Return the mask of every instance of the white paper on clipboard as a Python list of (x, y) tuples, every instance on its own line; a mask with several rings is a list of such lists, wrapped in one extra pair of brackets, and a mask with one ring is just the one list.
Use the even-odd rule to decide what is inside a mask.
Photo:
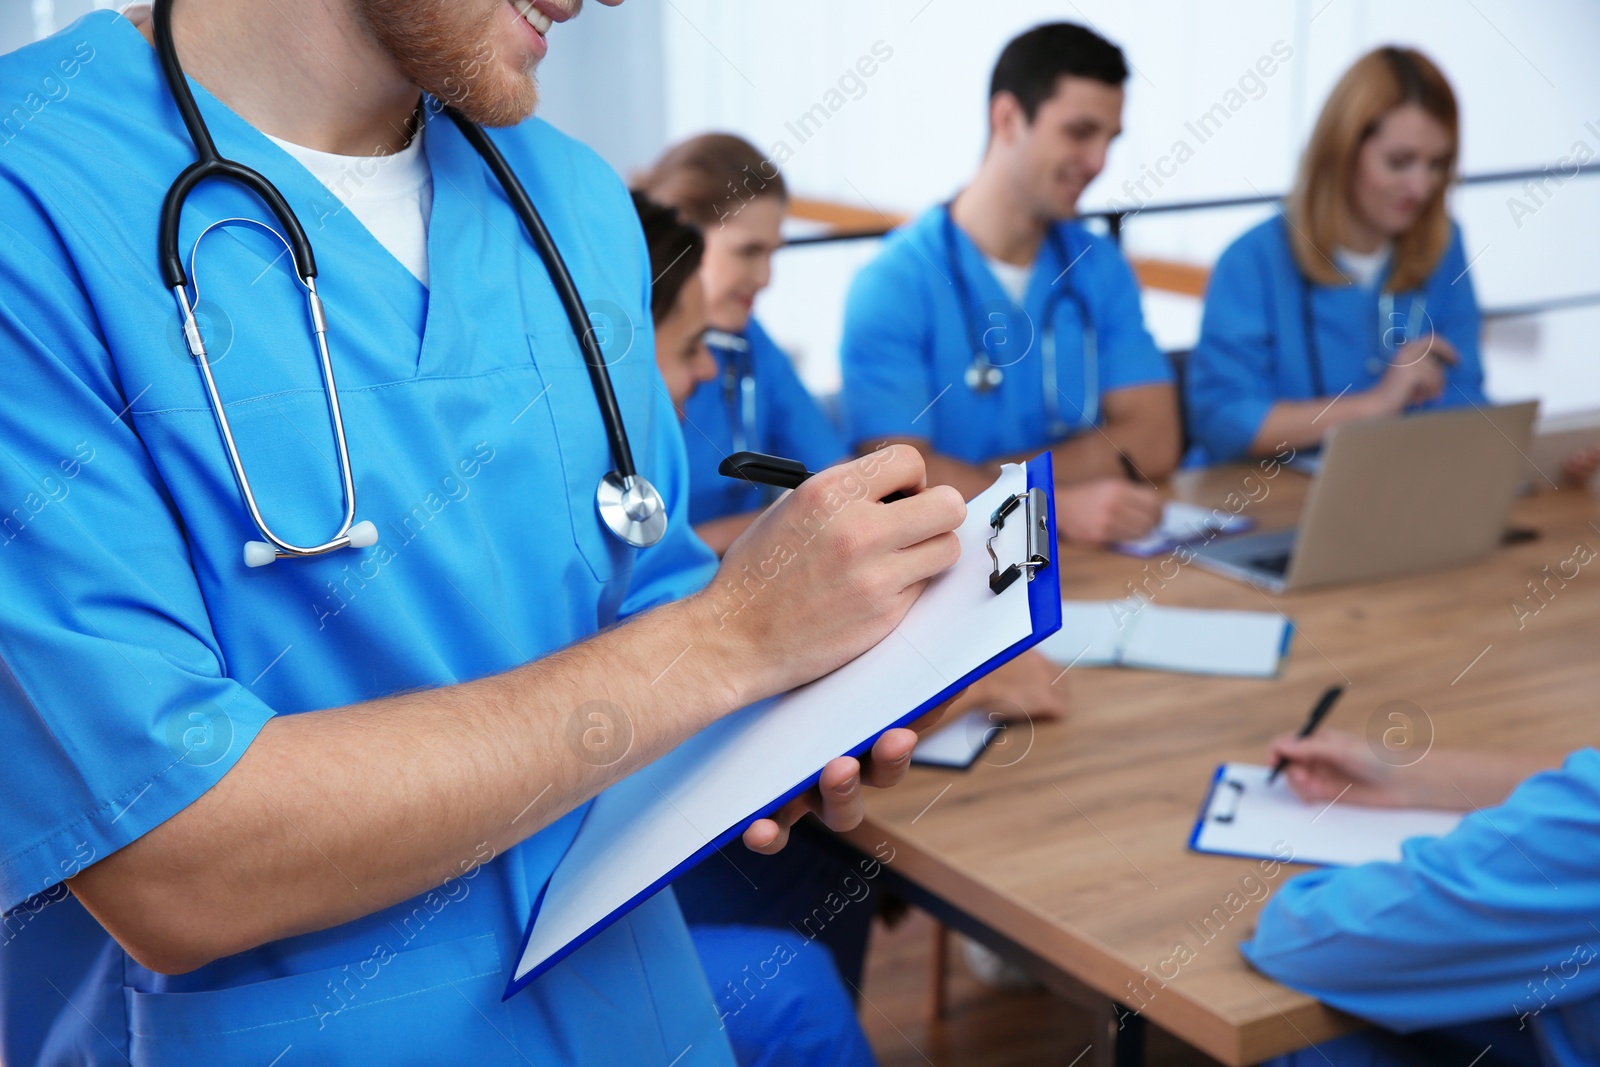
[(1442, 836), (1455, 828), (1464, 813), (1429, 809), (1384, 809), (1344, 803), (1312, 804), (1299, 799), (1281, 776), (1269, 786), (1270, 767), (1231, 763), (1219, 768), (1211, 793), (1192, 834), (1190, 845), (1195, 851), (1254, 858), (1292, 858), (1293, 862), (1327, 866), (1354, 866), (1373, 861), (1398, 861), (1403, 841), (1420, 836)]

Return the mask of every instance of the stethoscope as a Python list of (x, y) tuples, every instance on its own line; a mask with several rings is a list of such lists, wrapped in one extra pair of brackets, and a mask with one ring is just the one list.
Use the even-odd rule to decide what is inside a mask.
[(713, 328), (705, 331), (703, 336), (707, 345), (726, 354), (725, 366), (721, 376), (721, 391), (732, 434), (732, 453), (752, 450), (757, 439), (756, 422), (757, 398), (751, 344), (744, 336)]
[[(356, 496), (348, 446), (326, 336), (328, 322), (314, 282), (317, 272), (311, 246), (297, 217), (278, 189), (259, 172), (219, 154), (188, 85), (176, 53), (171, 24), (172, 0), (154, 0), (153, 15), (157, 51), (169, 88), (196, 150), (197, 160), (182, 171), (166, 194), (160, 217), (161, 264), (164, 281), (176, 298), (189, 351), (197, 361), (230, 464), (248, 512), (265, 541), (246, 541), (243, 558), (249, 567), (265, 566), (280, 558), (317, 556), (345, 547), (367, 547), (377, 543), (377, 527), (370, 521), (355, 522)], [(332, 538), (313, 547), (294, 544), (274, 533), (261, 513), (238, 449), (188, 293), (188, 279), (177, 241), (182, 208), (194, 188), (208, 178), (228, 178), (259, 196), (283, 227), (283, 235), (254, 219), (226, 219), (205, 228), (195, 245), (213, 228), (232, 222), (254, 225), (279, 238), (291, 254), (297, 276), (305, 290), (332, 425), (344, 504), (341, 524)], [(582, 351), (608, 439), (614, 468), (603, 476), (596, 491), (597, 510), (608, 529), (626, 544), (641, 548), (652, 546), (664, 536), (667, 520), (665, 504), (652, 484), (637, 471), (607, 366), (570, 272), (522, 184), (484, 131), (451, 108), (444, 109), (495, 175), (539, 252)]]
[[(1044, 309), (1040, 343), (1043, 377), (1043, 390), (1049, 434), (1053, 438), (1065, 435), (1070, 428), (1060, 416), (1055, 320), (1055, 314), (1060, 301), (1066, 299), (1072, 302), (1083, 325), (1084, 406), (1080, 416), (1080, 428), (1086, 429), (1097, 424), (1099, 403), (1097, 333), (1085, 301), (1069, 280), (1066, 284), (1052, 285)], [(964, 382), (974, 393), (987, 394), (999, 387), (1005, 379), (1003, 367), (992, 362), (983, 343), (984, 330), (973, 319), (971, 292), (962, 263), (949, 204), (945, 204), (942, 223), (945, 250), (972, 354), (971, 360), (964, 373)], [(1068, 247), (1058, 228), (1051, 226), (1046, 237), (1060, 263), (1071, 265)]]
[[(1397, 341), (1392, 338), (1394, 331), (1394, 293), (1384, 290), (1379, 297), (1379, 318), (1378, 345), (1381, 352), (1386, 356), (1394, 352), (1407, 341), (1419, 336), (1426, 305), (1425, 295), (1418, 291), (1412, 298), (1404, 332)], [(1302, 330), (1316, 397), (1330, 396), (1332, 392), (1326, 382), (1313, 315), (1311, 284), (1304, 274), (1299, 274)], [(1373, 356), (1368, 361), (1366, 370), (1373, 375), (1380, 374), (1385, 361)]]
[[(727, 331), (711, 328), (703, 335), (707, 345), (725, 354), (725, 364), (721, 377), (722, 398), (731, 433), (732, 454), (765, 449), (757, 429), (757, 384), (755, 378), (753, 346), (747, 338)], [(747, 479), (745, 484), (758, 487), (765, 501), (770, 504), (781, 492), (780, 488), (770, 485), (761, 485)], [(727, 484), (729, 492), (742, 491), (735, 481)]]

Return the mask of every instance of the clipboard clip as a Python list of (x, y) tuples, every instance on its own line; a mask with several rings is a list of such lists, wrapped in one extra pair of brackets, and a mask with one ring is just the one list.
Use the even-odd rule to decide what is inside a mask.
[[(1220, 784), (1231, 791), (1224, 792), (1211, 815), (1213, 821), (1226, 824), (1232, 823), (1237, 815), (1246, 787), (1240, 782), (1230, 779), (1226, 779)], [(1232, 799), (1232, 805), (1223, 810), (1222, 801)]]
[[(994, 565), (988, 584), (995, 594), (1001, 593), (1024, 573), (1032, 580), (1036, 571), (1050, 563), (1051, 549), (1048, 525), (1048, 503), (1043, 490), (1037, 487), (1028, 490), (1025, 494), (1011, 494), (992, 512), (989, 523), (993, 531), (986, 541), (986, 547)], [(1003, 569), (994, 548), (994, 542), (1007, 519), (1021, 509), (1026, 535), (1026, 554), (1023, 560), (1011, 564)]]

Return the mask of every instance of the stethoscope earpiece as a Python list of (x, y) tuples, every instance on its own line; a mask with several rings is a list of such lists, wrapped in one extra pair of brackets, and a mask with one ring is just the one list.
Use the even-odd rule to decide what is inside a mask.
[[(368, 519), (350, 525), (349, 530), (323, 551), (330, 551), (343, 547), (362, 548), (374, 546), (379, 538), (376, 526)], [(264, 541), (247, 541), (243, 549), (243, 557), (246, 567), (257, 568), (271, 564), (281, 557), (296, 555), (296, 553), (280, 551), (275, 545)]]

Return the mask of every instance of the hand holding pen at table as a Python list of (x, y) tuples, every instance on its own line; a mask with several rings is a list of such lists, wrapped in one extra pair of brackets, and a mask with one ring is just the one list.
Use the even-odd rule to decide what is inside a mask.
[(1390, 414), (1398, 414), (1408, 408), (1437, 398), (1445, 391), (1447, 371), (1459, 363), (1459, 353), (1448, 341), (1438, 334), (1429, 334), (1402, 345), (1395, 353), (1374, 391), (1387, 401)]
[(1366, 806), (1462, 810), (1499, 804), (1529, 775), (1560, 764), (1564, 753), (1552, 751), (1486, 751), (1433, 748), (1420, 757), (1406, 756), (1407, 762), (1387, 762), (1367, 739), (1331, 728), (1303, 738), (1288, 734), (1273, 739), (1267, 751), (1271, 761), (1288, 760), (1283, 777), (1301, 800), (1324, 805), (1333, 801)]
[(1299, 797), (1307, 802), (1325, 804), (1337, 798), (1343, 803), (1381, 807), (1409, 807), (1422, 806), (1409, 792), (1407, 779), (1397, 776), (1397, 768), (1378, 758), (1369, 748), (1365, 740), (1343, 731), (1332, 729), (1304, 737), (1288, 733), (1275, 738), (1268, 747), (1269, 762), (1288, 761), (1282, 777)]

